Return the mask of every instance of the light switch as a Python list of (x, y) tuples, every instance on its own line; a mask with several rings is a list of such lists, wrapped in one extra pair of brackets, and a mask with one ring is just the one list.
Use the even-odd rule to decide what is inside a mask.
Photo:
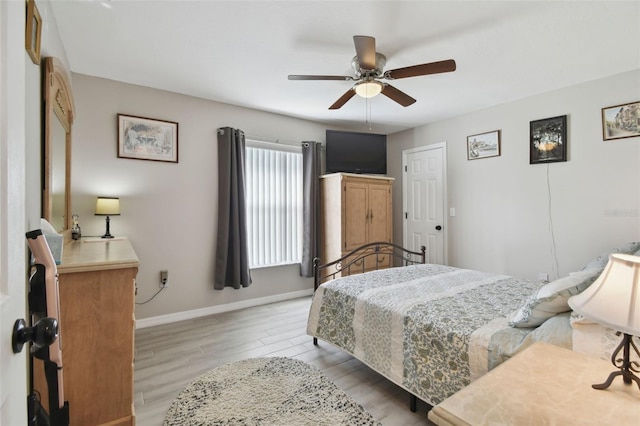
[(449, 213), (450, 217), (455, 217), (456, 215), (455, 209), (456, 208), (452, 207), (449, 209)]

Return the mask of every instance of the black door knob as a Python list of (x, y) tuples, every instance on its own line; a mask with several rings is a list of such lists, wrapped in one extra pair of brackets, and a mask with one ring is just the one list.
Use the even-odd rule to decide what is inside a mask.
[(31, 342), (35, 345), (34, 349), (36, 350), (42, 347), (51, 345), (58, 338), (58, 323), (56, 319), (47, 317), (39, 320), (34, 327), (27, 327), (24, 319), (19, 319), (15, 321), (12, 337), (12, 348), (14, 353), (18, 353), (22, 350), (24, 343)]
[(442, 226), (438, 225), (434, 228), (439, 231), (442, 229)]

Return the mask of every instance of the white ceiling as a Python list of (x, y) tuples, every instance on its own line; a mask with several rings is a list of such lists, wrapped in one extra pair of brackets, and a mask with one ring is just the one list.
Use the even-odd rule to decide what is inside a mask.
[[(640, 68), (640, 1), (495, 1), (213, 1), (52, 0), (52, 7), (72, 71), (320, 122), (379, 133), (390, 133), (551, 90)], [(355, 54), (352, 35), (369, 35), (376, 38), (377, 50), (388, 58), (385, 70), (452, 58), (458, 64), (455, 72), (392, 81), (393, 85), (418, 100), (406, 109), (382, 95), (368, 100), (355, 96), (341, 109), (331, 111), (327, 108), (354, 84), (347, 81), (288, 81), (287, 74), (353, 75), (350, 62)], [(371, 126), (364, 122), (370, 114)]]

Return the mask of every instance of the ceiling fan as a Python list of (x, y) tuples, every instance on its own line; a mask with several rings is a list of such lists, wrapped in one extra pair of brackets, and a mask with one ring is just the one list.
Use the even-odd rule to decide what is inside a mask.
[(353, 37), (356, 52), (356, 56), (352, 59), (352, 66), (356, 76), (304, 75), (289, 75), (288, 80), (337, 80), (356, 81), (355, 85), (340, 97), (329, 109), (339, 109), (356, 94), (366, 98), (369, 98), (381, 93), (396, 102), (405, 107), (415, 103), (415, 99), (391, 85), (380, 81), (380, 79), (390, 80), (456, 71), (456, 62), (452, 59), (399, 68), (382, 72), (387, 58), (375, 50), (375, 37), (358, 35)]

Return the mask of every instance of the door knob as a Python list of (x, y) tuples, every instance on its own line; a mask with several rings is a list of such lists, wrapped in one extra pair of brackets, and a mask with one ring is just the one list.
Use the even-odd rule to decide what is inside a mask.
[(47, 317), (39, 320), (34, 327), (27, 327), (24, 319), (18, 319), (14, 324), (12, 339), (12, 348), (14, 353), (21, 353), (24, 343), (33, 342), (36, 349), (45, 346), (51, 345), (58, 337), (58, 323), (56, 319)]
[(434, 228), (439, 231), (442, 229), (442, 226), (438, 225)]

